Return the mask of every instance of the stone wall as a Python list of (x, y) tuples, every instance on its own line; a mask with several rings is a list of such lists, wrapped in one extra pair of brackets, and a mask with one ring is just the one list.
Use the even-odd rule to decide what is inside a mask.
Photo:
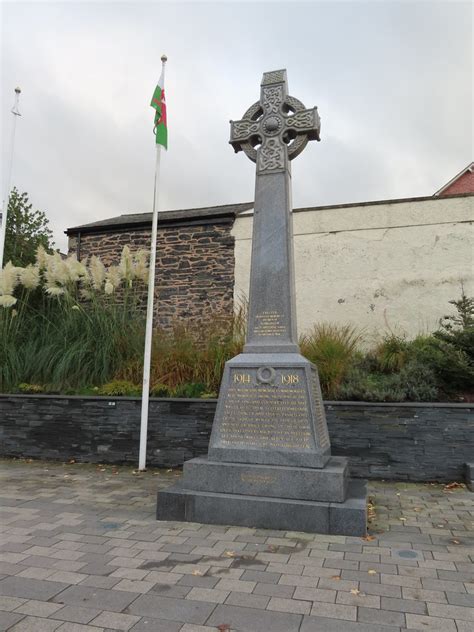
[[(179, 323), (190, 323), (195, 327), (211, 322), (217, 314), (232, 314), (233, 308), (234, 264), (234, 240), (230, 233), (231, 221), (219, 222), (196, 225), (176, 225), (159, 228), (157, 241), (155, 323), (166, 330), (170, 330)], [(118, 263), (123, 246), (128, 245), (132, 251), (150, 248), (150, 231), (147, 227), (113, 232), (95, 232), (72, 236), (69, 240), (69, 253), (79, 253), (81, 260), (92, 255), (99, 256), (106, 265)]]
[[(352, 475), (358, 477), (394, 479), (413, 481), (445, 481), (462, 480), (464, 463), (472, 460), (474, 452), (474, 406), (466, 404), (373, 404), (357, 402), (326, 402), (326, 408), (333, 453), (349, 457)], [(137, 464), (138, 456), (141, 400), (136, 398), (108, 398), (50, 396), (0, 395), (0, 455), (92, 462)], [(150, 399), (148, 465), (174, 467), (193, 457), (206, 454), (216, 404), (216, 400)]]

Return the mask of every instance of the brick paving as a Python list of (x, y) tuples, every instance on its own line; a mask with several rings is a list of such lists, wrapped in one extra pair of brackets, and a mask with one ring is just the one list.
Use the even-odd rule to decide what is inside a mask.
[(1, 464), (0, 630), (11, 632), (216, 632), (399, 632), (403, 630), (474, 632), (474, 495), (462, 487), (447, 488), (442, 485), (371, 482), (369, 489), (376, 510), (366, 538), (321, 535), (191, 523), (157, 522), (154, 518), (156, 491), (174, 482), (179, 472), (152, 470), (138, 474), (132, 468), (15, 460), (2, 460)]

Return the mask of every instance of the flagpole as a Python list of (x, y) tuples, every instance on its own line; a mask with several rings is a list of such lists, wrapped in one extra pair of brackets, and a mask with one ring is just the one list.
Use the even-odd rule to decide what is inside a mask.
[[(158, 212), (159, 190), (158, 184), (159, 180), (161, 156), (161, 144), (156, 144), (156, 152), (153, 203), (151, 244), (148, 281), (148, 289), (146, 322), (144, 356), (142, 395), (141, 420), (140, 431), (139, 462), (138, 470), (142, 471), (146, 469), (146, 457), (149, 403), (151, 352), (153, 325), (153, 311), (155, 284), (156, 250), (158, 219)], [(162, 75), (164, 79), (165, 66), (167, 59), (166, 54), (161, 57), (162, 65)]]
[(11, 111), (14, 116), (11, 139), (10, 158), (7, 178), (6, 179), (6, 186), (4, 194), (2, 209), (2, 221), (0, 227), (0, 270), (3, 266), (4, 248), (6, 233), (8, 209), (10, 193), (11, 178), (12, 172), (14, 152), (14, 146), (17, 117), (21, 115), (18, 108), (19, 104), (19, 97), (21, 90), (18, 86), (15, 90), (15, 101)]

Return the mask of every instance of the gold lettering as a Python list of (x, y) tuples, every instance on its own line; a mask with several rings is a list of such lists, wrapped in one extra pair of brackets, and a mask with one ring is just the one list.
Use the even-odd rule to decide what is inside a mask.
[(281, 377), (282, 384), (286, 385), (299, 383), (299, 376), (294, 374), (282, 374)]
[(236, 383), (246, 383), (250, 384), (251, 378), (250, 374), (242, 373), (234, 373), (233, 378), (233, 382)]

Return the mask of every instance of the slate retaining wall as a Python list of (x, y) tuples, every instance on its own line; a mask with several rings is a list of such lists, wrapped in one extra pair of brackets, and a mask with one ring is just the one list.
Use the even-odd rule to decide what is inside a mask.
[[(462, 480), (464, 463), (471, 461), (474, 453), (474, 404), (378, 404), (359, 402), (325, 402), (333, 454), (349, 456), (353, 476), (418, 481), (445, 481)], [(0, 456), (8, 456), (109, 463), (138, 463), (138, 454), (141, 399), (122, 398), (10, 395), (0, 395)], [(216, 404), (216, 400), (176, 399), (150, 399), (148, 465), (174, 467), (193, 457), (206, 454)]]

